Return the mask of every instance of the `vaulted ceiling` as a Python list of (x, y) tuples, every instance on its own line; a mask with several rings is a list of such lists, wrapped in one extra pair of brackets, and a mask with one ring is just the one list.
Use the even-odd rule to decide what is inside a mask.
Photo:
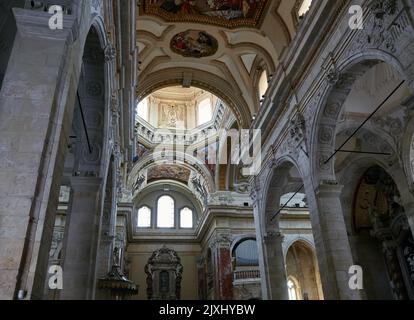
[(160, 88), (173, 85), (196, 86), (214, 93), (232, 108), (241, 127), (248, 127), (253, 116), (258, 111), (260, 99), (257, 88), (261, 73), (266, 70), (269, 75), (274, 74), (284, 50), (294, 37), (298, 18), (296, 13), (303, 0), (194, 0), (190, 1), (156, 0), (142, 0), (140, 6), (137, 24), (137, 40), (140, 53), (138, 100)]

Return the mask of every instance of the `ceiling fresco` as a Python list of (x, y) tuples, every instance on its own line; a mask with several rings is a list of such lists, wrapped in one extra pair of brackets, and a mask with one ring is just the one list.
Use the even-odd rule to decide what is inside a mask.
[(187, 169), (177, 165), (159, 165), (161, 166), (156, 166), (149, 169), (148, 168), (147, 181), (149, 183), (160, 180), (175, 180), (183, 183), (188, 184), (189, 179), (191, 171)]
[(218, 46), (218, 42), (214, 37), (203, 31), (191, 30), (187, 30), (189, 31), (182, 32), (178, 34), (172, 39), (170, 44), (172, 51), (185, 57), (191, 57), (198, 58), (205, 57), (213, 55), (217, 52)]
[(179, 22), (202, 23), (221, 26), (229, 28), (246, 27), (259, 27), (267, 4), (269, 0), (143, 0), (142, 14), (158, 16), (169, 22)]

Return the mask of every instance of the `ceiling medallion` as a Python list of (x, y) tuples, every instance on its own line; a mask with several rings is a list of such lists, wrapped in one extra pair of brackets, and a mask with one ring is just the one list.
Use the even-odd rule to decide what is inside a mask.
[(196, 58), (207, 57), (213, 55), (217, 52), (218, 48), (218, 42), (215, 38), (204, 31), (192, 30), (188, 30), (175, 35), (172, 39), (170, 45), (172, 51), (185, 57), (192, 57)]
[(259, 27), (268, 0), (143, 0), (143, 9), (141, 14), (153, 15), (161, 17), (169, 22), (179, 22), (200, 23), (216, 25), (229, 28), (246, 27)]

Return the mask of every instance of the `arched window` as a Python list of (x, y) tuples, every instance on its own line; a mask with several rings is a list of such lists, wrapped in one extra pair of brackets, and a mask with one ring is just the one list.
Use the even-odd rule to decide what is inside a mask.
[(197, 123), (198, 125), (202, 125), (208, 122), (212, 119), (213, 114), (212, 113), (212, 105), (211, 101), (208, 97), (207, 99), (202, 100), (199, 104), (197, 108)]
[(299, 289), (297, 283), (297, 281), (291, 277), (289, 277), (288, 280), (287, 284), (289, 297), (289, 300), (300, 300), (299, 291), (298, 291)]
[(175, 209), (174, 200), (172, 197), (165, 195), (161, 197), (160, 197), (157, 204), (157, 227), (160, 228), (174, 228), (174, 213)]
[(246, 240), (245, 240), (238, 244), (234, 251), (233, 255), (235, 259), (236, 267), (244, 267), (257, 266), (259, 265), (258, 254), (258, 249), (256, 240), (250, 239)]
[(140, 228), (147, 228), (151, 227), (151, 209), (145, 206), (143, 207), (141, 207), (138, 211), (137, 226)]
[(137, 110), (138, 117), (139, 117), (145, 120), (145, 121), (149, 121), (149, 110), (148, 99), (146, 98), (142, 100), (141, 100), (138, 105)]
[(180, 227), (183, 228), (193, 228), (193, 212), (190, 208), (186, 207), (187, 208), (183, 208), (180, 212)]
[(267, 91), (269, 86), (268, 82), (268, 78), (266, 70), (263, 70), (260, 76), (259, 81), (258, 87), (259, 89), (259, 98), (261, 101), (264, 97)]
[(312, 2), (312, 0), (303, 0), (301, 5), (299, 6), (298, 15), (299, 18), (303, 18), (309, 10)]

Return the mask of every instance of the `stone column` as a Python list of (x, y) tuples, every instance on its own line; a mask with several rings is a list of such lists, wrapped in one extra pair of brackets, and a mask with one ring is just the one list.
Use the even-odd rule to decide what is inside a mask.
[(215, 268), (215, 300), (232, 300), (233, 296), (233, 283), (232, 262), (230, 249), (231, 243), (231, 238), (230, 234), (224, 233), (225, 234), (220, 233), (215, 236), (210, 247), (212, 251), (215, 262), (214, 264)]
[(316, 206), (312, 204), (312, 200), (309, 194), (308, 195), (310, 202), (312, 223), (318, 260), (320, 267), (320, 271), (325, 300), (357, 300), (361, 299), (359, 290), (351, 290), (349, 286), (349, 280), (351, 276), (348, 269), (354, 264), (341, 205), (340, 196), (343, 187), (335, 183), (322, 183), (316, 190)]
[(100, 201), (101, 185), (102, 181), (100, 178), (82, 177), (71, 177), (72, 196), (70, 207), (68, 211), (66, 234), (67, 234), (64, 257), (63, 270), (63, 289), (60, 296), (61, 299), (76, 300), (82, 300), (91, 299), (94, 294), (94, 289), (96, 255), (99, 227)]
[(60, 156), (57, 148), (58, 142), (57, 138), (62, 128), (62, 111), (59, 115), (59, 108), (64, 105), (66, 97), (61, 94), (64, 85), (66, 62), (70, 52), (69, 46), (74, 40), (75, 17), (64, 16), (63, 30), (50, 30), (48, 24), (50, 17), (49, 13), (13, 8), (17, 28), (17, 32), (0, 95), (0, 244), (0, 299), (14, 299), (18, 290), (26, 291), (26, 297), (42, 298), (47, 271), (48, 257), (59, 190), (55, 172), (63, 169), (56, 165), (56, 159)]
[(263, 238), (264, 259), (265, 265), (265, 274), (261, 275), (263, 281), (267, 281), (267, 299), (272, 300), (288, 300), (288, 296), (287, 281), (284, 257), (282, 244), (283, 240), (283, 235), (279, 232), (268, 232)]

